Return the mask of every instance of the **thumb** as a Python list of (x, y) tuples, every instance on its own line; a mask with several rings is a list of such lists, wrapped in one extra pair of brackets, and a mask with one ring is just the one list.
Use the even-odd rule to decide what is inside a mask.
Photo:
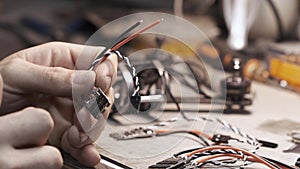
[(81, 109), (82, 105), (82, 101), (83, 97), (84, 96), (90, 92), (95, 83), (96, 76), (95, 72), (91, 71), (81, 70), (79, 71), (74, 71), (74, 72), (72, 76), (72, 86), (73, 86), (72, 90), (72, 94), (73, 100), (75, 104), (74, 104), (76, 111), (77, 109)]
[(72, 75), (72, 81), (73, 91), (73, 95), (78, 93), (79, 94), (88, 93), (86, 92), (90, 91), (95, 84), (96, 75), (95, 72), (91, 71), (83, 70), (76, 70), (78, 71), (74, 71)]

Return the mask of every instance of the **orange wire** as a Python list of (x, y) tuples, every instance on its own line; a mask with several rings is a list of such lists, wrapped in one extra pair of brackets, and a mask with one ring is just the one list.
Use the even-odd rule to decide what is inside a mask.
[(276, 167), (275, 167), (258, 156), (257, 155), (243, 149), (238, 148), (234, 147), (226, 146), (212, 146), (208, 147), (201, 149), (193, 151), (192, 152), (187, 154), (187, 157), (191, 157), (193, 155), (197, 153), (201, 153), (206, 151), (218, 149), (224, 149), (224, 150), (228, 149), (242, 152), (242, 153), (252, 157), (258, 160), (257, 162), (263, 163), (264, 164), (270, 168), (272, 169), (276, 169)]
[(200, 135), (207, 138), (207, 139), (211, 140), (212, 138), (213, 137), (209, 135), (198, 130), (191, 130), (191, 132), (196, 133), (194, 134)]
[[(187, 130), (187, 132), (191, 132), (197, 135), (202, 136), (210, 140), (213, 138), (209, 135), (200, 131), (196, 130)], [(177, 130), (156, 130), (154, 131), (158, 134), (163, 134), (171, 132), (175, 132)]]
[[(154, 22), (140, 30), (129, 36), (125, 39), (120, 42), (110, 49), (113, 51), (115, 51), (122, 46), (142, 33), (158, 24), (162, 21), (160, 20), (158, 20)], [(106, 60), (109, 55), (108, 56), (104, 56), (103, 59), (102, 59), (98, 62), (101, 63)]]
[(129, 36), (125, 39), (123, 40), (113, 47), (112, 48), (113, 51), (117, 50), (119, 48), (125, 44), (139, 35), (149, 29), (153, 27), (161, 22), (161, 20), (158, 20), (154, 22), (140, 30)]

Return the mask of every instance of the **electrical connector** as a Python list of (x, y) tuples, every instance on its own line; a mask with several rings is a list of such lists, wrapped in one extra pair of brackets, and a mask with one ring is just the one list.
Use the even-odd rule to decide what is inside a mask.
[(300, 158), (298, 158), (295, 164), (295, 166), (299, 167), (300, 169)]
[(148, 169), (172, 169), (185, 168), (186, 163), (187, 165), (187, 160), (183, 158), (179, 157), (172, 157), (167, 159), (166, 159), (148, 167)]
[(102, 90), (99, 88), (94, 87), (88, 95), (87, 95), (83, 98), (83, 102), (86, 108), (87, 108), (94, 118), (98, 119), (102, 116), (100, 115), (105, 112), (105, 108), (110, 106), (111, 104), (109, 101), (109, 100)]
[[(231, 138), (233, 137), (226, 135), (217, 134), (213, 135), (213, 136), (211, 140), (212, 141), (218, 144), (221, 143), (223, 143), (228, 144), (229, 140), (239, 140), (235, 138)], [(261, 146), (271, 148), (277, 148), (278, 146), (278, 144), (268, 141), (261, 140), (257, 140), (260, 144)]]
[(216, 143), (226, 143), (227, 144), (230, 139), (232, 139), (230, 136), (218, 134), (214, 134), (216, 135), (213, 135), (212, 139), (210, 140)]
[(155, 136), (156, 134), (152, 129), (140, 127), (138, 128), (136, 128), (128, 131), (120, 132), (111, 133), (110, 136), (111, 137), (118, 140), (127, 140), (137, 138), (145, 138)]

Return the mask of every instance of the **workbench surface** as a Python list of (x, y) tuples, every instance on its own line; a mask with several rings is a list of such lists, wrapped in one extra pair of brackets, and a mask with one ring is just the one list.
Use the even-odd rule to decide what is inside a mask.
[[(290, 138), (287, 133), (294, 130), (300, 130), (300, 121), (299, 117), (300, 103), (299, 94), (280, 88), (267, 86), (260, 83), (253, 82), (252, 91), (254, 94), (253, 105), (245, 108), (251, 113), (214, 115), (206, 113), (198, 113), (199, 116), (210, 117), (219, 117), (231, 124), (260, 139), (274, 142), (279, 144), (277, 149), (265, 148), (261, 148), (257, 153), (289, 164), (294, 164), (300, 154), (293, 153), (285, 153), (282, 151), (294, 146)], [(130, 114), (123, 117), (126, 124), (121, 126), (111, 122), (108, 123), (100, 138), (96, 142), (99, 147), (99, 153), (108, 157), (132, 168), (145, 168), (150, 165), (167, 158), (180, 151), (201, 146), (198, 141), (191, 137), (182, 134), (132, 140), (118, 141), (108, 135), (113, 132), (127, 130), (141, 126), (150, 126), (159, 122), (151, 122), (151, 118), (135, 114)], [(212, 125), (202, 121), (196, 122), (189, 122), (182, 119), (179, 113), (173, 112), (164, 112), (157, 117), (161, 121), (165, 121), (172, 118), (178, 118), (178, 121), (170, 124), (167, 128), (172, 129), (194, 129), (205, 130), (209, 132), (217, 127), (216, 132), (230, 133), (229, 131), (215, 124)], [(197, 115), (196, 112), (186, 112), (190, 117)], [(146, 122), (146, 124), (129, 124), (133, 121), (140, 122)], [(195, 104), (189, 104), (189, 106), (198, 106)], [(158, 116), (156, 114), (150, 116)]]

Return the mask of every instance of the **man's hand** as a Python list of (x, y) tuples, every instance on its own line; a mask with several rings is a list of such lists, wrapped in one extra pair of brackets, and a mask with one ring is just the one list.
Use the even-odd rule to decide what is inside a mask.
[[(102, 49), (98, 47), (83, 47), (85, 46), (57, 42), (53, 42), (28, 49), (15, 53), (0, 62), (0, 72), (2, 76), (4, 84), (3, 97), (2, 105), (0, 109), (0, 114), (6, 114), (10, 112), (19, 111), (28, 106), (33, 106), (43, 108), (49, 112), (54, 122), (54, 127), (48, 138), (48, 143), (55, 146), (63, 149), (84, 164), (90, 166), (96, 165), (100, 160), (99, 154), (91, 143), (96, 140), (91, 140), (90, 134), (97, 137), (100, 130), (96, 127), (103, 126), (96, 124), (104, 122), (91, 121), (91, 115), (90, 117), (84, 108), (75, 114), (73, 102), (71, 98), (73, 88), (73, 94), (79, 92), (76, 90), (88, 90), (95, 86), (100, 87), (109, 98), (112, 103), (113, 99), (113, 92), (111, 87), (116, 75), (117, 69), (117, 56), (113, 55), (107, 58), (105, 61), (98, 65), (94, 71), (86, 71), (88, 67), (93, 60)], [(103, 116), (108, 117), (109, 108)], [(32, 116), (32, 121), (37, 120)], [(88, 130), (89, 135), (85, 134)], [(81, 69), (76, 71), (73, 69)]]
[(0, 135), (1, 133), (0, 142), (0, 169), (10, 169), (14, 168), (35, 169), (45, 168), (50, 169), (57, 169), (62, 167), (62, 158), (60, 154), (59, 150), (51, 146), (43, 145), (46, 143), (49, 136), (54, 126), (54, 123), (49, 113), (42, 109), (34, 108), (30, 107), (16, 113), (14, 113), (0, 117)]

